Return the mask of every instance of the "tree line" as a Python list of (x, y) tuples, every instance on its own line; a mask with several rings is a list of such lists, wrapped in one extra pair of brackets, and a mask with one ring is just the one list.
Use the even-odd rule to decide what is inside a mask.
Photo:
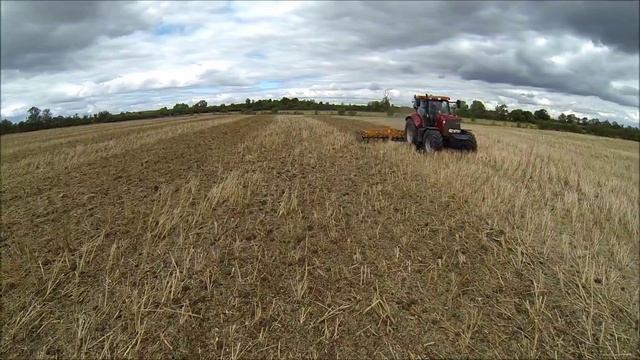
[(564, 131), (610, 137), (620, 138), (629, 140), (640, 141), (640, 128), (629, 126), (623, 126), (615, 121), (601, 120), (597, 118), (578, 117), (574, 114), (561, 114), (556, 118), (552, 118), (546, 109), (540, 109), (533, 112), (520, 109), (514, 109), (509, 111), (508, 106), (504, 104), (497, 105), (493, 110), (487, 109), (484, 104), (478, 100), (474, 100), (469, 106), (462, 100), (460, 108), (456, 110), (458, 115), (473, 119), (483, 119), (514, 122), (519, 125), (526, 123), (534, 124), (540, 129)]
[(247, 113), (263, 111), (277, 112), (281, 110), (307, 110), (336, 111), (340, 113), (360, 111), (385, 112), (392, 108), (389, 98), (385, 96), (381, 101), (372, 101), (365, 105), (349, 104), (336, 104), (327, 102), (294, 98), (290, 98), (253, 100), (248, 98), (241, 103), (209, 105), (204, 99), (190, 106), (184, 103), (177, 103), (172, 108), (164, 107), (154, 110), (131, 112), (122, 112), (118, 114), (113, 114), (108, 111), (102, 111), (90, 115), (54, 116), (49, 109), (41, 110), (37, 107), (32, 107), (28, 110), (25, 120), (15, 123), (5, 119), (0, 122), (0, 134), (23, 132), (62, 127), (91, 124), (166, 117), (205, 113), (243, 112)]
[[(248, 98), (240, 103), (209, 105), (204, 99), (190, 106), (184, 103), (175, 104), (172, 108), (164, 107), (154, 110), (114, 113), (103, 111), (90, 115), (54, 116), (49, 109), (29, 108), (25, 120), (13, 123), (6, 119), (0, 121), (0, 134), (4, 134), (78, 125), (156, 118), (204, 113), (215, 113), (238, 112), (251, 113), (268, 111), (274, 113), (283, 110), (300, 110), (335, 111), (341, 115), (346, 113), (353, 114), (358, 111), (385, 112), (391, 115), (403, 109), (392, 104), (386, 94), (381, 100), (369, 102), (365, 105), (351, 104), (337, 104), (309, 99), (290, 98), (253, 100)], [(497, 105), (493, 110), (487, 109), (481, 100), (473, 100), (470, 106), (464, 100), (456, 111), (458, 115), (473, 119), (484, 119), (535, 124), (538, 128), (589, 134), (640, 141), (640, 129), (629, 126), (623, 126), (614, 121), (580, 118), (573, 114), (562, 114), (554, 120), (544, 108), (532, 112), (520, 109), (509, 110), (505, 104)]]

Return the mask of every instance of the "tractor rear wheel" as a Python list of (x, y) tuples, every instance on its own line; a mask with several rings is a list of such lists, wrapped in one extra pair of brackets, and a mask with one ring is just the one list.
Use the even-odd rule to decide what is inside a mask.
[(439, 151), (443, 148), (444, 144), (443, 138), (439, 131), (433, 130), (428, 130), (424, 132), (422, 148), (426, 152), (430, 152)]
[(415, 145), (417, 144), (417, 136), (418, 132), (416, 127), (415, 126), (415, 125), (411, 119), (406, 119), (405, 130), (405, 135), (407, 143)]

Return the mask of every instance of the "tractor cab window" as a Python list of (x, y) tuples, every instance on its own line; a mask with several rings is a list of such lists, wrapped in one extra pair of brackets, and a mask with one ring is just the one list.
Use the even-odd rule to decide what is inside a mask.
[(441, 112), (444, 114), (451, 114), (451, 112), (449, 102), (443, 101), (441, 104)]
[(428, 107), (428, 101), (424, 100), (416, 99), (416, 106), (415, 104), (418, 114), (424, 119), (426, 119), (428, 115), (428, 110), (427, 105)]
[(438, 113), (447, 114), (451, 114), (450, 110), (449, 103), (445, 101), (431, 101), (430, 104), (429, 110), (429, 114), (434, 116), (438, 114)]

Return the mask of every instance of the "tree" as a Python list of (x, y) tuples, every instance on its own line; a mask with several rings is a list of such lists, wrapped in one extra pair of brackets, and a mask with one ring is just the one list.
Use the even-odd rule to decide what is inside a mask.
[(52, 121), (52, 117), (51, 112), (49, 109), (44, 109), (43, 111), (42, 109), (41, 118), (42, 122), (46, 125), (50, 125)]
[(465, 101), (463, 100), (459, 100), (460, 105), (456, 110), (456, 114), (460, 116), (468, 116), (469, 112), (469, 107)]
[(495, 109), (496, 115), (499, 120), (507, 120), (509, 113), (507, 105), (503, 104), (496, 106)]
[(172, 110), (172, 114), (183, 114), (188, 113), (189, 109), (189, 107), (187, 104), (181, 103), (177, 103), (179, 104), (175, 104)]
[(31, 107), (28, 111), (27, 123), (36, 123), (40, 122), (40, 114), (41, 112), (39, 108), (35, 107)]
[(2, 119), (4, 120), (0, 121), (0, 134), (6, 134), (12, 132), (13, 132), (14, 126), (14, 124), (10, 121), (6, 119)]
[(111, 118), (111, 114), (107, 111), (102, 111), (98, 113), (97, 118), (97, 122), (108, 122)]
[(567, 121), (567, 118), (565, 114), (563, 113), (561, 113), (558, 118), (558, 122), (559, 121), (563, 123)]
[(207, 102), (204, 100), (200, 100), (200, 101), (193, 105), (192, 109), (193, 108), (195, 112), (203, 112), (206, 110), (207, 106)]
[(566, 122), (571, 124), (576, 123), (577, 123), (578, 119), (576, 115), (574, 114), (570, 114), (566, 116)]
[(477, 100), (474, 100), (471, 105), (470, 108), (470, 112), (473, 117), (482, 117), (485, 115), (486, 109), (484, 105), (481, 101)]
[(390, 97), (390, 93), (389, 89), (385, 89), (383, 95), (383, 97), (380, 104), (383, 111), (387, 111), (389, 110), (391, 106)]
[(523, 114), (525, 121), (534, 123), (533, 122), (535, 121), (535, 116), (529, 111), (523, 111)]
[(534, 112), (534, 114), (535, 118), (539, 120), (547, 121), (551, 119), (550, 115), (548, 113), (545, 109), (540, 109)]
[(509, 114), (509, 118), (510, 120), (518, 123), (526, 121), (526, 117), (523, 110), (519, 109), (513, 109)]

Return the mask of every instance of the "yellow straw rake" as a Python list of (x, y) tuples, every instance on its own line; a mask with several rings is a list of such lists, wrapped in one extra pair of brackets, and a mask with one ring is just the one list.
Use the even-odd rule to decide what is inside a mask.
[(370, 140), (379, 141), (404, 141), (406, 140), (404, 131), (385, 126), (384, 128), (380, 129), (367, 129), (359, 130), (358, 134), (364, 142), (369, 142)]

